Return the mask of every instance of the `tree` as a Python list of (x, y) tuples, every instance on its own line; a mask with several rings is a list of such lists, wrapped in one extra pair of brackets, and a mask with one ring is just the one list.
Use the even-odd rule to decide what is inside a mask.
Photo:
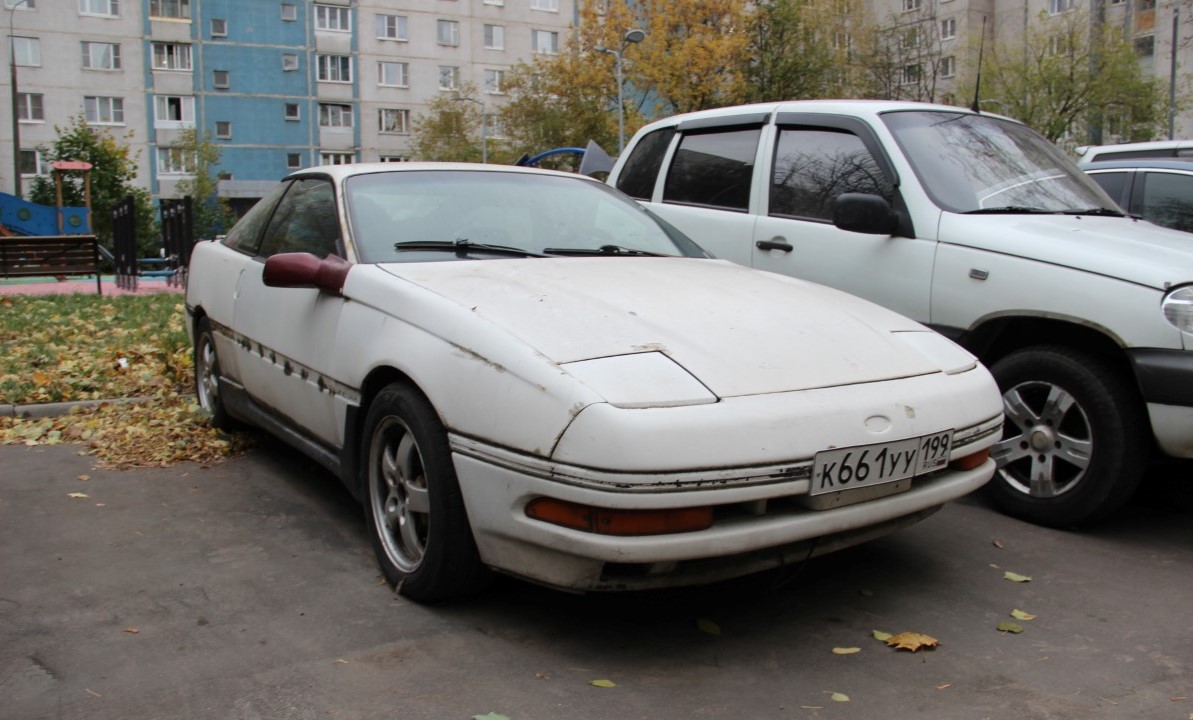
[(988, 62), (982, 70), (981, 96), (997, 103), (1000, 112), (1023, 121), (1055, 143), (1109, 123), (1115, 124), (1118, 133), (1130, 140), (1151, 139), (1166, 123), (1167, 91), (1160, 80), (1143, 76), (1132, 42), (1123, 35), (1122, 27), (1105, 23), (1092, 23), (1089, 13), (1075, 9), (1056, 15), (1042, 14), (1020, 41), (1003, 42), (989, 49)]
[(852, 95), (880, 99), (937, 102), (944, 100), (940, 91), (942, 78), (956, 75), (956, 56), (945, 56), (940, 29), (940, 22), (935, 3), (924, 3), (919, 9), (894, 15), (887, 22), (860, 29), (854, 36), (850, 64), (854, 70)]
[[(487, 151), (489, 163), (512, 163), (509, 151), (500, 139), (493, 120), (498, 114), (475, 99), (476, 89), (474, 85), (464, 83), (455, 95), (438, 95), (429, 105), (427, 114), (415, 119), (413, 130), (413, 150), (419, 160), (457, 162), (481, 162), (484, 152), (483, 145), (487, 136)], [(490, 113), (489, 117), (484, 117), (483, 113)]]
[[(90, 181), (91, 226), (93, 232), (105, 246), (110, 248), (112, 243), (112, 213), (115, 207), (129, 195), (136, 197), (138, 238), (155, 238), (152, 207), (148, 191), (134, 186), (132, 182), (136, 177), (136, 157), (128, 146), (105, 129), (88, 126), (82, 113), (70, 118), (68, 126), (54, 126), (58, 137), (51, 146), (38, 148), (43, 156), (50, 161), (65, 160), (85, 161), (91, 164)], [(63, 175), (63, 203), (68, 206), (82, 206), (86, 205), (83, 178), (76, 174)], [(51, 177), (39, 176), (33, 182), (30, 198), (33, 202), (48, 205), (57, 205), (56, 185)], [(123, 139), (131, 137), (132, 131)]]
[(858, 0), (763, 0), (757, 3), (749, 23), (749, 55), (752, 59), (746, 71), (746, 100), (751, 102), (830, 97), (849, 97), (858, 83), (852, 76), (849, 66), (853, 38), (860, 35), (862, 27), (858, 19), (863, 11)]
[(208, 238), (222, 233), (235, 222), (235, 214), (224, 199), (218, 196), (218, 180), (212, 173), (213, 168), (217, 167), (222, 155), (221, 149), (211, 141), (209, 132), (200, 133), (193, 127), (182, 131), (172, 147), (177, 148), (187, 157), (194, 159), (193, 171), (188, 177), (178, 182), (175, 187), (175, 197), (192, 197), (192, 221), (196, 238)]

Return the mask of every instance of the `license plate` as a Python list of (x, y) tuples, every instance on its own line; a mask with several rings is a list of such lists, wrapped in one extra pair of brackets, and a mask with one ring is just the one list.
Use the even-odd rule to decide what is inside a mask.
[(953, 431), (948, 431), (894, 442), (821, 451), (815, 454), (810, 494), (814, 495), (888, 483), (938, 470), (947, 464)]

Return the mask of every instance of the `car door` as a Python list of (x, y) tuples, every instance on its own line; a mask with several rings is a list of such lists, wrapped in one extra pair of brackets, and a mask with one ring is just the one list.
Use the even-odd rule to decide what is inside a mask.
[(753, 238), (751, 266), (816, 282), (856, 294), (925, 323), (929, 320), (932, 266), (936, 248), (934, 237), (924, 238), (865, 234), (843, 231), (833, 225), (833, 203), (841, 193), (862, 193), (881, 196), (907, 217), (898, 194), (896, 173), (877, 139), (863, 122), (855, 118), (803, 113), (781, 113), (776, 119), (772, 147), (761, 173), (768, 181)]
[(244, 385), (255, 400), (308, 435), (336, 447), (342, 435), (335, 419), (335, 403), (345, 390), (329, 373), (335, 346), (336, 330), (345, 302), (341, 296), (310, 288), (267, 288), (262, 277), (266, 258), (284, 252), (309, 252), (321, 257), (344, 254), (332, 181), (322, 177), (308, 177), (293, 181), (271, 216), (262, 236), (258, 257), (242, 271), (234, 305), (234, 327), (245, 337), (240, 371)]

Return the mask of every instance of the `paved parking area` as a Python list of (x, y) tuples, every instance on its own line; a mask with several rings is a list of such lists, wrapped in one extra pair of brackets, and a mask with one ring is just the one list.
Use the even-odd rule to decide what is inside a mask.
[[(1137, 504), (1099, 530), (1080, 534), (1033, 527), (1002, 517), (974, 498), (955, 504), (910, 530), (794, 569), (707, 587), (645, 594), (573, 596), (506, 579), (473, 601), (438, 607), (413, 605), (390, 592), (374, 568), (358, 506), (330, 478), (282, 446), (270, 445), (221, 465), (121, 472), (98, 470), (72, 447), (0, 447), (0, 715), (4, 720), (67, 719), (470, 718), (496, 712), (515, 720), (570, 718), (1009, 718), (1147, 718), (1185, 720), (1193, 716), (1193, 534), (1189, 507)], [(913, 653), (891, 650), (870, 637), (872, 630), (924, 632), (941, 640), (938, 650)], [(1014, 608), (1037, 614), (1017, 636), (995, 630)], [(1003, 580), (1006, 569), (1032, 577), (1027, 584)], [(834, 655), (836, 647), (859, 647), (854, 655)]]

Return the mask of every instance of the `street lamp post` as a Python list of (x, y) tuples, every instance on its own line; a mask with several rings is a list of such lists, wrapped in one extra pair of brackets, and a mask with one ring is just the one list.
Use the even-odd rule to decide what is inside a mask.
[(455, 96), (453, 99), (457, 101), (466, 101), (478, 104), (481, 108), (482, 128), (481, 126), (482, 140), (482, 163), (487, 165), (487, 150), (488, 136), (487, 117), (488, 115), (485, 104), (481, 101), (471, 97), (463, 96)]
[(19, 96), (14, 33), (15, 12), (18, 7), (26, 4), (29, 0), (19, 0), (9, 6), (10, 21), (9, 26), (9, 38), (10, 52), (9, 56), (12, 124), (13, 146), (13, 194), (20, 198), (21, 195), (20, 138), (19, 115)]
[(617, 90), (617, 98), (619, 129), (619, 140), (618, 153), (620, 154), (624, 148), (625, 142), (624, 117), (623, 57), (625, 50), (632, 44), (640, 43), (645, 37), (645, 32), (640, 29), (631, 29), (625, 33), (620, 50), (615, 50), (601, 46), (594, 47), (595, 51), (613, 55), (615, 59), (615, 67)]

